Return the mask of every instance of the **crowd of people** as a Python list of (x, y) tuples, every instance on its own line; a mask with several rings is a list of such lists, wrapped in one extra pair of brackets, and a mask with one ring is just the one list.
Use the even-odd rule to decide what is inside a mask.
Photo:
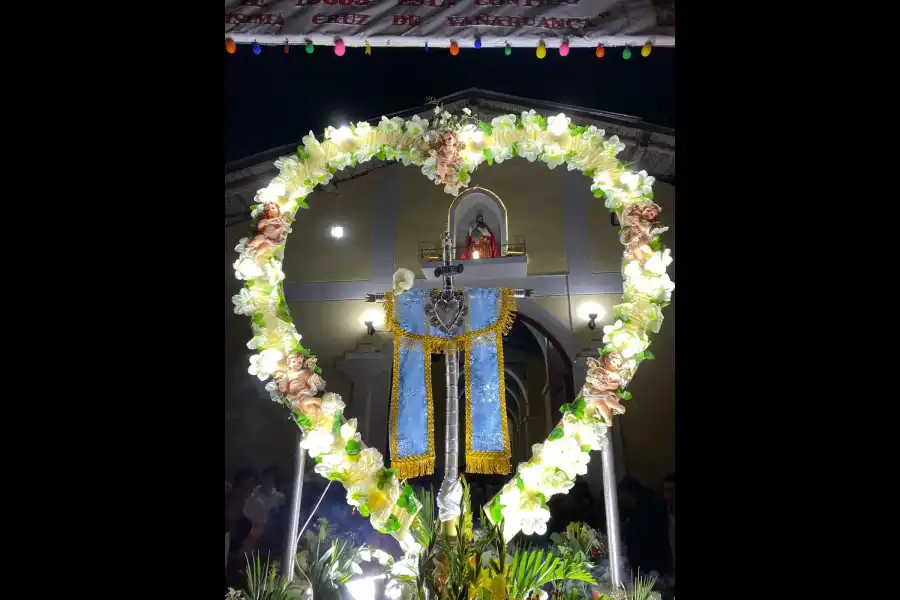
[[(290, 490), (280, 482), (277, 468), (268, 468), (259, 477), (253, 470), (242, 470), (235, 475), (231, 483), (226, 482), (225, 510), (226, 564), (226, 585), (239, 586), (246, 555), (253, 551), (279, 557), (283, 551), (288, 520)], [(671, 579), (675, 571), (675, 473), (667, 476), (661, 484), (662, 496), (632, 477), (623, 477), (618, 486), (622, 538), (628, 563), (632, 571)], [(351, 532), (357, 541), (399, 556), (399, 545), (389, 536), (378, 534), (363, 517), (345, 503), (343, 488), (309, 472), (304, 477), (300, 517), (301, 527), (314, 509), (316, 518), (323, 517), (345, 532)], [(568, 494), (556, 496), (549, 503), (551, 516), (544, 542), (549, 543), (549, 536), (555, 532), (562, 532), (570, 522), (585, 522), (601, 532), (606, 530), (604, 497), (595, 498), (586, 482), (579, 478)], [(498, 492), (506, 480), (500, 476), (476, 476), (469, 478), (472, 512), (478, 526), (482, 506)], [(414, 483), (434, 486), (434, 482), (422, 478)]]

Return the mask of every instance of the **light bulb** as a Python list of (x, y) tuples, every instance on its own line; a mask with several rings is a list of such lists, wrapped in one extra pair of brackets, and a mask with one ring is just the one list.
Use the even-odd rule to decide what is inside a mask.
[(330, 232), (331, 236), (336, 239), (341, 239), (344, 234), (344, 230), (342, 226), (332, 226)]
[(477, 251), (473, 251), (472, 256), (473, 259), (479, 259), (480, 257), (480, 253)]

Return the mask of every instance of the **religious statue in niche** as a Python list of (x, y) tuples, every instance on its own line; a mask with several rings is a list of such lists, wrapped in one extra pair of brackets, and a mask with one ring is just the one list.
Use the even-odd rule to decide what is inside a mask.
[(470, 226), (463, 253), (460, 258), (464, 260), (473, 259), (495, 258), (500, 257), (500, 250), (494, 234), (484, 221), (483, 214), (478, 212), (474, 223)]

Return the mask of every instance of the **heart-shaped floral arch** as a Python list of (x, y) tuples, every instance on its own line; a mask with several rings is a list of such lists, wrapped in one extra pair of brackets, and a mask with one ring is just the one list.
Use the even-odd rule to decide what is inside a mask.
[(272, 399), (289, 407), (302, 431), (302, 445), (316, 461), (315, 472), (346, 487), (348, 501), (381, 532), (393, 534), (407, 553), (417, 550), (408, 529), (420, 507), (411, 486), (397, 480), (396, 471), (384, 467), (383, 455), (362, 443), (355, 419), (344, 420), (345, 405), (337, 394), (327, 393), (315, 356), (300, 344), (301, 339), (291, 319), (282, 288), (284, 245), (299, 208), (309, 208), (304, 199), (317, 185), (329, 182), (336, 171), (376, 157), (418, 167), (449, 194), (456, 195), (479, 165), (518, 157), (581, 171), (592, 180), (591, 189), (618, 216), (622, 226), (624, 301), (615, 307), (616, 322), (606, 328), (599, 360), (590, 359), (587, 380), (578, 397), (562, 407), (563, 417), (544, 443), (533, 445), (533, 453), (489, 505), (489, 518), (496, 523), (503, 519), (506, 539), (518, 532), (543, 534), (550, 515), (546, 502), (551, 495), (568, 492), (578, 474), (586, 474), (590, 451), (600, 449), (614, 414), (625, 412), (619, 401), (631, 398), (625, 388), (642, 360), (651, 358), (648, 333), (657, 333), (663, 320), (661, 309), (668, 304), (674, 285), (666, 273), (671, 251), (663, 249), (659, 234), (667, 229), (656, 224), (659, 207), (653, 203), (652, 178), (644, 171), (633, 173), (614, 157), (626, 146), (597, 127), (576, 126), (563, 114), (547, 118), (531, 111), (494, 118), (490, 123), (478, 121), (467, 108), (462, 115), (452, 115), (436, 107), (434, 120), (384, 118), (375, 126), (362, 122), (350, 127), (327, 128), (321, 144), (310, 131), (295, 155), (275, 161), (280, 173), (258, 195), (252, 208), (253, 238), (243, 238), (237, 246), (236, 277), (247, 284), (233, 299), (236, 313), (251, 316), (253, 336), (247, 347), (258, 351), (250, 360), (249, 373), (264, 381)]

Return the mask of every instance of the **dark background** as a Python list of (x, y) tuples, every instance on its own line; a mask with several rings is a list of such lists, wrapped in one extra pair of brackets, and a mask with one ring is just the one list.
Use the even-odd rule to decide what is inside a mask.
[(302, 46), (292, 47), (286, 56), (281, 46), (263, 46), (261, 55), (254, 55), (249, 45), (238, 45), (236, 55), (223, 53), (224, 135), (224, 160), (228, 162), (299, 140), (311, 130), (320, 135), (324, 128), (364, 120), (424, 104), (429, 95), (437, 98), (472, 87), (529, 98), (632, 115), (654, 124), (675, 128), (675, 48), (654, 48), (649, 57), (640, 56), (640, 47), (632, 47), (632, 58), (624, 61), (621, 48), (607, 48), (605, 58), (597, 59), (593, 49), (572, 49), (567, 57), (560, 57), (556, 48), (548, 48), (545, 59), (537, 59), (533, 48), (513, 48), (509, 57), (500, 49), (461, 48), (458, 56), (451, 56), (447, 48), (415, 49), (372, 48), (371, 56), (364, 55), (364, 48), (348, 47), (343, 58), (335, 55), (331, 46), (316, 46), (313, 54), (307, 54)]

